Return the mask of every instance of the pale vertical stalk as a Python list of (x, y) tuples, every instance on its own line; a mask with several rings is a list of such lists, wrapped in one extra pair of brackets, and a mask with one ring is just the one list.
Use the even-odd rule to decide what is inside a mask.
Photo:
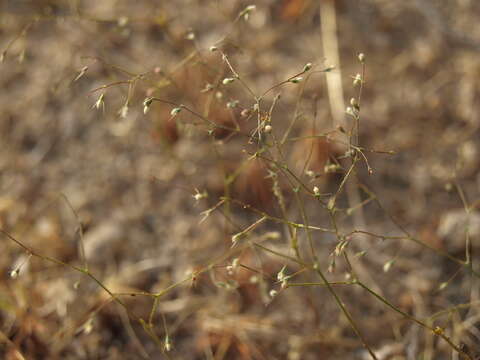
[(326, 73), (326, 77), (329, 100), (334, 126), (345, 126), (345, 108), (344, 95), (341, 77), (340, 57), (339, 53), (335, 5), (333, 0), (321, 0), (320, 5), (321, 32), (324, 56), (327, 60), (329, 64), (334, 64), (337, 70)]
[[(342, 83), (342, 76), (340, 58), (338, 41), (335, 2), (334, 0), (321, 0), (320, 5), (321, 33), (324, 57), (328, 60), (328, 64), (332, 63), (336, 67), (335, 71), (326, 73), (326, 77), (329, 101), (334, 128), (340, 126), (347, 128), (345, 117), (345, 108), (344, 93)], [(361, 202), (361, 198), (355, 183), (356, 177), (356, 173), (346, 185), (349, 203), (350, 208)], [(362, 208), (357, 211), (355, 211), (353, 215), (355, 226), (365, 228), (365, 223)], [(337, 134), (343, 138), (337, 139), (342, 142), (349, 143), (349, 139), (345, 135)]]

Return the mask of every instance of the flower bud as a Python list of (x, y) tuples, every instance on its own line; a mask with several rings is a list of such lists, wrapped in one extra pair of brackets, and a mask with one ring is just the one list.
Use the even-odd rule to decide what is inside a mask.
[(172, 109), (170, 114), (172, 115), (170, 116), (175, 116), (179, 114), (181, 112), (182, 108), (181, 107), (177, 107)]
[(311, 170), (306, 170), (305, 173), (308, 177), (314, 178), (315, 176), (315, 172)]
[(224, 78), (222, 82), (223, 85), (227, 85), (234, 82), (235, 80), (235, 78)]
[(293, 78), (289, 80), (290, 82), (295, 84), (300, 83), (303, 79), (303, 77), (299, 76), (294, 78)]
[(351, 116), (355, 117), (355, 113), (353, 108), (349, 106), (349, 107), (346, 108), (346, 114), (347, 114)]
[(309, 71), (312, 67), (312, 63), (308, 62), (310, 63), (305, 64), (304, 69), (303, 67), (303, 72), (305, 72)]
[(251, 113), (251, 109), (243, 109), (240, 114), (240, 116), (244, 118), (249, 116)]
[(354, 78), (353, 85), (356, 86), (360, 85), (362, 82), (362, 76), (360, 74), (356, 74)]

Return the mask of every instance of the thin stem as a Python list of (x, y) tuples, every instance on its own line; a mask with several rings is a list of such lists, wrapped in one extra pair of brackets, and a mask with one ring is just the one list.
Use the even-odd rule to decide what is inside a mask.
[(362, 283), (363, 282), (358, 281), (357, 284), (376, 298), (383, 303), (396, 312), (400, 314), (406, 318), (431, 331), (436, 335), (440, 337), (444, 340), (457, 352), (461, 355), (468, 359), (473, 360), (471, 356), (463, 351), (460, 347), (453, 343), (451, 339), (445, 335), (443, 329), (438, 327), (434, 328), (422, 321), (412, 316), (398, 308), (391, 303), (386, 299), (379, 294), (370, 289), (369, 287)]

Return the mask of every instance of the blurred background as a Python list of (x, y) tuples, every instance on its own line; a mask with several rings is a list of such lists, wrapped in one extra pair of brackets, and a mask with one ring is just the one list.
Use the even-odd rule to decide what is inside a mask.
[[(291, 257), (292, 228), (274, 218), (305, 223), (291, 184), (268, 162), (249, 158), (257, 146), (248, 139), (258, 126), (254, 97), (297, 74), (310, 62), (314, 67), (299, 84), (287, 83), (270, 91), (262, 100), (264, 115), (271, 111), (272, 138), (285, 139), (280, 157), (311, 191), (315, 185), (324, 194), (334, 194), (339, 187), (345, 172), (325, 170), (343, 156), (347, 145), (317, 135), (352, 128), (352, 118), (344, 111), (359, 94), (352, 81), (363, 70), (357, 54), (366, 54), (358, 142), (366, 151), (372, 175), (363, 159), (338, 206), (347, 209), (338, 220), (343, 235), (359, 229), (385, 237), (354, 236), (348, 248), (360, 279), (404, 312), (445, 330), (454, 341), (475, 356), (480, 341), (478, 279), (448, 255), (464, 261), (468, 236), (472, 245), (472, 267), (476, 269), (480, 225), (479, 198), (480, 2), (472, 0), (412, 0), (397, 2), (378, 0), (280, 0), (246, 1), (184, 0), (168, 1), (88, 0), (0, 0), (0, 228), (44, 258), (32, 256), (4, 233), (0, 242), (0, 355), (6, 359), (164, 359), (370, 359), (330, 294), (322, 286), (280, 288), (276, 276), (285, 264), (287, 273), (301, 272), (291, 280), (318, 283), (320, 278), (302, 273), (299, 264), (249, 247), (231, 250), (231, 237), (266, 214), (272, 217), (251, 231), (253, 239)], [(451, 359), (458, 355), (441, 339), (387, 307), (358, 286), (335, 287), (378, 359)], [(347, 270), (341, 257), (334, 261), (338, 239), (329, 232), (312, 232), (322, 269), (331, 281), (344, 281)], [(309, 191), (299, 192), (311, 225), (331, 229), (331, 220)], [(122, 306), (86, 275), (45, 256), (79, 268), (84, 266), (113, 293), (157, 293), (176, 283), (155, 305), (150, 295), (121, 296)], [(233, 75), (222, 54), (242, 79), (226, 86), (222, 80)], [(306, 233), (298, 229), (300, 249), (307, 249)], [(181, 104), (189, 108), (174, 116), (170, 112)], [(149, 334), (138, 319), (152, 320)], [(435, 313), (461, 304), (465, 305), (432, 318)], [(166, 101), (154, 101), (144, 110), (148, 96)], [(222, 195), (237, 201), (222, 201)]]

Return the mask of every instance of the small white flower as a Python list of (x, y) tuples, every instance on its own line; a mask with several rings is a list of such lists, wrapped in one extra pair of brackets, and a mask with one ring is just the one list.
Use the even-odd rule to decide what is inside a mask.
[(231, 77), (229, 78), (224, 78), (222, 82), (223, 85), (227, 85), (234, 82), (235, 80), (235, 78), (231, 78)]
[(172, 350), (172, 345), (169, 335), (167, 334), (165, 338), (164, 348), (166, 352), (168, 352)]
[(172, 109), (170, 114), (172, 115), (170, 116), (175, 116), (179, 114), (181, 112), (182, 108), (181, 107), (177, 107)]
[(269, 294), (271, 298), (273, 298), (278, 295), (278, 291), (274, 289), (270, 290)]
[(327, 204), (327, 209), (331, 211), (335, 208), (336, 199), (333, 195), (329, 200)]
[(239, 102), (238, 100), (235, 100), (227, 102), (226, 106), (228, 107), (226, 108), (236, 108), (238, 106)]
[(199, 201), (200, 200), (208, 197), (208, 195), (206, 191), (205, 191), (202, 193), (200, 193), (196, 188), (196, 192), (193, 196), (193, 199), (194, 197), (195, 201)]
[(395, 261), (395, 259), (393, 259), (387, 262), (383, 265), (383, 271), (386, 273), (390, 270)]
[(238, 267), (239, 263), (239, 259), (238, 258), (234, 258), (236, 259), (233, 259), (232, 264), (227, 266), (226, 268), (229, 275), (233, 275), (235, 271)]
[(286, 273), (286, 265), (284, 265), (281, 270), (277, 273), (277, 280), (279, 281), (281, 281), (285, 280), (286, 276), (285, 271)]
[(308, 62), (310, 63), (305, 64), (304, 69), (303, 67), (303, 72), (305, 72), (309, 71), (312, 67), (313, 66), (312, 63)]
[(303, 77), (299, 76), (297, 77), (296, 77), (292, 79), (289, 80), (290, 82), (295, 84), (300, 83), (303, 79)]
[(246, 21), (248, 21), (250, 13), (256, 9), (256, 6), (254, 5), (250, 5), (246, 7), (240, 14), (244, 19)]
[(151, 98), (146, 98), (143, 103), (144, 107), (143, 111), (145, 115), (149, 110), (150, 106), (152, 103), (153, 99)]
[(438, 286), (438, 290), (440, 291), (447, 287), (448, 286), (448, 282), (443, 282)]
[(360, 85), (362, 82), (362, 76), (360, 74), (356, 74), (354, 78), (353, 85), (356, 86)]
[(241, 117), (245, 118), (249, 116), (251, 113), (252, 112), (251, 109), (243, 109), (241, 112)]
[(153, 101), (153, 98), (149, 97), (148, 97), (143, 101), (143, 105), (146, 106), (150, 106)]
[(315, 172), (311, 170), (306, 170), (305, 173), (307, 176), (312, 178), (315, 177)]
[(341, 169), (341, 166), (337, 164), (326, 164), (324, 167), (324, 172), (327, 173), (333, 173)]
[(365, 54), (363, 53), (359, 53), (358, 56), (358, 60), (362, 63), (366, 62), (365, 61)]
[(349, 115), (354, 117), (355, 115), (355, 113), (352, 107), (350, 107), (350, 106), (346, 108), (346, 113)]
[(269, 132), (270, 134), (272, 130), (272, 126), (270, 125), (266, 125), (264, 128), (264, 132), (268, 134)]

